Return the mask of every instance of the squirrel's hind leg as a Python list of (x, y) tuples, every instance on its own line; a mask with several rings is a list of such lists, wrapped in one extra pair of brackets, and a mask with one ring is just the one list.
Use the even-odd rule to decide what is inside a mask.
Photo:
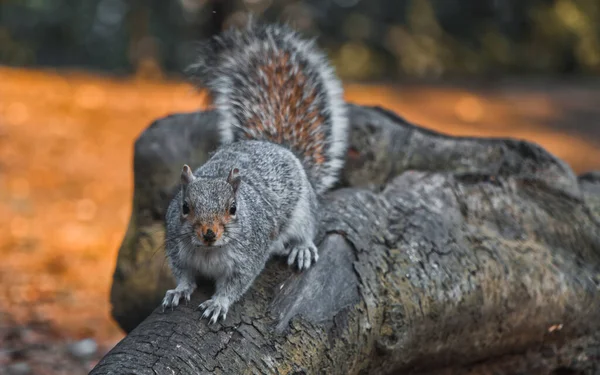
[(308, 240), (303, 242), (292, 245), (288, 257), (288, 265), (291, 266), (295, 264), (300, 271), (308, 269), (311, 265), (318, 261), (318, 250), (316, 246), (312, 240)]
[(299, 238), (286, 241), (281, 237), (279, 237), (270, 245), (270, 254), (283, 256), (287, 256), (287, 262), (289, 266), (295, 265), (299, 270), (303, 270), (307, 269), (318, 260), (318, 250), (313, 241), (309, 238)]

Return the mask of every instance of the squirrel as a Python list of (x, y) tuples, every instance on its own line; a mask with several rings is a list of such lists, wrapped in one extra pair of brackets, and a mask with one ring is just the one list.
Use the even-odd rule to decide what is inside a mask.
[(165, 246), (169, 264), (177, 284), (175, 289), (168, 290), (162, 302), (163, 309), (177, 306), (181, 298), (189, 302), (196, 285), (196, 275), (215, 280), (215, 294), (198, 306), (211, 324), (226, 318), (230, 306), (246, 292), (272, 255), (287, 256), (287, 263), (303, 271), (319, 260), (315, 241), (320, 197), (335, 184), (344, 163), (348, 140), (348, 123), (342, 85), (325, 56), (317, 47), (314, 40), (305, 39), (287, 25), (250, 23), (241, 29), (231, 28), (200, 43), (198, 58), (188, 71), (208, 90), (216, 108), (221, 143), (208, 161), (193, 172), (187, 164), (182, 167), (180, 190), (169, 204), (166, 215), (166, 235)]

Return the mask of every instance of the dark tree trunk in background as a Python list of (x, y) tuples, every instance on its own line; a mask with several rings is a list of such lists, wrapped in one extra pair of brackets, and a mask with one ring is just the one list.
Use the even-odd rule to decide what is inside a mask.
[(235, 304), (224, 323), (209, 327), (194, 308), (212, 293), (208, 282), (194, 296), (191, 304), (164, 313), (156, 308), (165, 290), (173, 285), (161, 250), (155, 255), (164, 237), (162, 218), (184, 161), (197, 168), (218, 143), (214, 112), (175, 115), (156, 122), (139, 137), (135, 150), (135, 191), (133, 216), (118, 258), (112, 291), (113, 316), (129, 334), (96, 367), (91, 374), (137, 373), (307, 374), (468, 373), (512, 374), (575, 371), (592, 374), (600, 372), (600, 177), (593, 173), (577, 178), (567, 165), (535, 144), (509, 139), (452, 138), (415, 126), (382, 109), (350, 106), (351, 147), (340, 187), (329, 194), (322, 209), (319, 262), (307, 272), (296, 274), (274, 258), (241, 301)]

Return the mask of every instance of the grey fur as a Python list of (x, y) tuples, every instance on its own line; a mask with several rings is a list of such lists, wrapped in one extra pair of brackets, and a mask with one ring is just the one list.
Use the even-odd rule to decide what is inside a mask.
[[(307, 46), (292, 30), (277, 26), (253, 26), (244, 33), (231, 31), (205, 44), (203, 59), (195, 68), (207, 81), (220, 111), (221, 133), (225, 141), (211, 158), (191, 175), (187, 166), (182, 169), (182, 187), (168, 207), (166, 218), (166, 249), (169, 262), (178, 286), (166, 292), (162, 308), (177, 306), (181, 298), (189, 299), (196, 287), (195, 277), (199, 274), (216, 280), (216, 290), (212, 298), (199, 306), (212, 323), (226, 317), (229, 307), (243, 295), (261, 271), (271, 255), (287, 255), (289, 265), (295, 265), (302, 271), (318, 260), (318, 251), (313, 241), (317, 231), (318, 195), (335, 183), (337, 174), (343, 163), (347, 136), (345, 113), (337, 103), (343, 103), (340, 90), (328, 91), (328, 87), (341, 86), (326, 63), (320, 66), (320, 55), (312, 47), (303, 49), (298, 46)], [(235, 133), (244, 127), (244, 114), (252, 103), (252, 95), (259, 95), (248, 80), (231, 81), (231, 72), (239, 73), (251, 68), (256, 46), (266, 46), (291, 48), (298, 58), (312, 63), (298, 65), (297, 69), (308, 69), (320, 89), (318, 96), (328, 117), (322, 126), (326, 127), (326, 163), (321, 165), (306, 163), (295, 144), (266, 142), (260, 134), (252, 134), (253, 140), (238, 140)], [(224, 228), (223, 235), (209, 246), (197, 234), (198, 226), (225, 214), (235, 202), (236, 211)], [(188, 214), (183, 213), (184, 201), (190, 210)], [(292, 125), (283, 128), (283, 132), (292, 131)], [(260, 108), (251, 110), (261, 112)]]

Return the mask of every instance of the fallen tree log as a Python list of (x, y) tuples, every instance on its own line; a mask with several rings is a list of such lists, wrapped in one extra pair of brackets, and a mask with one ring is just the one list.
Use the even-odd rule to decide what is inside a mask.
[(134, 159), (135, 197), (131, 223), (119, 254), (111, 296), (114, 317), (129, 334), (96, 367), (91, 374), (124, 373), (306, 373), (353, 374), (482, 372), (507, 373), (569, 369), (594, 373), (600, 353), (600, 180), (594, 173), (577, 178), (566, 164), (532, 143), (507, 139), (453, 138), (420, 128), (385, 110), (350, 105), (351, 146), (340, 186), (328, 195), (323, 208), (319, 244), (321, 258), (314, 267), (300, 275), (288, 269), (280, 259), (274, 259), (240, 302), (233, 306), (225, 322), (209, 328), (194, 308), (211, 294), (212, 285), (205, 282), (189, 304), (164, 313), (156, 306), (172, 282), (162, 254), (155, 255), (164, 237), (162, 220), (167, 202), (173, 194), (180, 167), (185, 161), (195, 167), (205, 161), (218, 142), (213, 112), (176, 115), (156, 122), (137, 139)]

